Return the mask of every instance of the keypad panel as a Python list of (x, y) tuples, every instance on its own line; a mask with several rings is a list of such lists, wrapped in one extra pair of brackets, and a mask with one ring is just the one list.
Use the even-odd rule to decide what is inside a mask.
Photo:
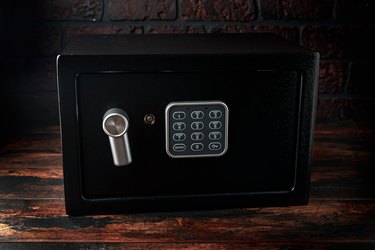
[(169, 156), (176, 158), (221, 156), (225, 153), (228, 147), (228, 108), (225, 103), (218, 101), (207, 101), (205, 102), (175, 102), (168, 105), (166, 109), (166, 149)]

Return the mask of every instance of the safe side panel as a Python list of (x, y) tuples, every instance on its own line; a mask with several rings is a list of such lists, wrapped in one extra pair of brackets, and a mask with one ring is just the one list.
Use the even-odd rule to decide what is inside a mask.
[[(301, 83), (299, 75), (295, 72), (264, 71), (266, 72), (247, 71), (245, 72), (174, 72), (156, 73), (103, 73), (81, 74), (77, 77), (76, 84), (78, 112), (80, 163), (80, 169), (82, 177), (82, 191), (85, 198), (104, 198), (119, 197), (187, 195), (254, 192), (277, 192), (290, 191), (294, 186), (298, 123), (299, 116)], [(208, 101), (216, 99), (225, 103), (229, 110), (228, 149), (224, 156), (205, 158), (181, 158), (175, 159), (168, 156), (165, 149), (165, 109), (169, 103), (184, 101)], [(125, 110), (129, 116), (129, 128), (128, 132), (133, 161), (130, 165), (121, 167), (114, 166), (108, 141), (108, 136), (104, 134), (101, 125), (104, 113), (109, 109), (116, 107)], [(157, 118), (153, 126), (144, 123), (145, 114), (153, 114)], [(251, 87), (248, 92), (243, 88), (245, 84)]]

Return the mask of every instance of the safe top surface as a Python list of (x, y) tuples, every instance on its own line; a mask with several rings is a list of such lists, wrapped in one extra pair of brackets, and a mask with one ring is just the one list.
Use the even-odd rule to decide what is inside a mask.
[(296, 53), (309, 52), (308, 50), (289, 41), (272, 34), (212, 34), (208, 35), (196, 34), (161, 34), (157, 35), (115, 35), (85, 36), (77, 37), (70, 41), (65, 48), (62, 55), (177, 55), (222, 54), (251, 54)]

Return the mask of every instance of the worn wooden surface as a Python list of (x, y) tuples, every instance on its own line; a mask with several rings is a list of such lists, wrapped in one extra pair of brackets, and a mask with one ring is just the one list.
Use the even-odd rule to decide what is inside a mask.
[(303, 206), (200, 211), (76, 217), (69, 217), (65, 215), (59, 132), (54, 128), (14, 138), (0, 148), (0, 248), (13, 249), (52, 249), (101, 248), (116, 249), (120, 247), (131, 249), (149, 248), (158, 249), (187, 249), (194, 248), (217, 249), (285, 249), (318, 248), (375, 249), (375, 161), (373, 153), (375, 141), (375, 133), (370, 129), (359, 128), (352, 125), (346, 127), (336, 126), (317, 127), (313, 156), (312, 184), (310, 205)]

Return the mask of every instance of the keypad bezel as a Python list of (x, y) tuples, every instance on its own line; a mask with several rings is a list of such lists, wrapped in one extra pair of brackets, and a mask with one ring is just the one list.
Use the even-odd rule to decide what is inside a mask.
[[(166, 147), (166, 151), (169, 156), (173, 158), (184, 158), (207, 157), (218, 157), (224, 155), (228, 148), (228, 132), (229, 110), (227, 105), (221, 101), (190, 101), (188, 102), (173, 102), (167, 105), (165, 112)], [(203, 122), (205, 127), (204, 130), (209, 130), (204, 133), (204, 142), (200, 140), (192, 140), (191, 134), (186, 134), (187, 141), (191, 141), (192, 143), (185, 144), (186, 148), (188, 152), (174, 152), (172, 149), (174, 144), (182, 142), (173, 140), (173, 134), (172, 136), (174, 122), (181, 122), (185, 119), (177, 120), (173, 118), (173, 112), (180, 112), (181, 108), (189, 108), (189, 110), (185, 117), (189, 117), (193, 111), (202, 111), (205, 113), (203, 118), (199, 119), (189, 119), (193, 121), (184, 125), (190, 128), (193, 122)], [(222, 134), (221, 138), (213, 140), (209, 139), (209, 133), (219, 131), (214, 129), (209, 128), (209, 123), (213, 121), (219, 121), (223, 124), (220, 130)], [(190, 144), (193, 143), (203, 143), (205, 148), (201, 151), (193, 151)], [(218, 110), (223, 111), (221, 116), (218, 118), (211, 118), (208, 113), (213, 110)], [(212, 150), (208, 148), (211, 143), (218, 143), (222, 144), (220, 150)], [(192, 132), (201, 132), (201, 130), (194, 130), (191, 128)], [(183, 132), (187, 129), (183, 131), (175, 131), (178, 132)], [(201, 110), (203, 106), (204, 110)]]

